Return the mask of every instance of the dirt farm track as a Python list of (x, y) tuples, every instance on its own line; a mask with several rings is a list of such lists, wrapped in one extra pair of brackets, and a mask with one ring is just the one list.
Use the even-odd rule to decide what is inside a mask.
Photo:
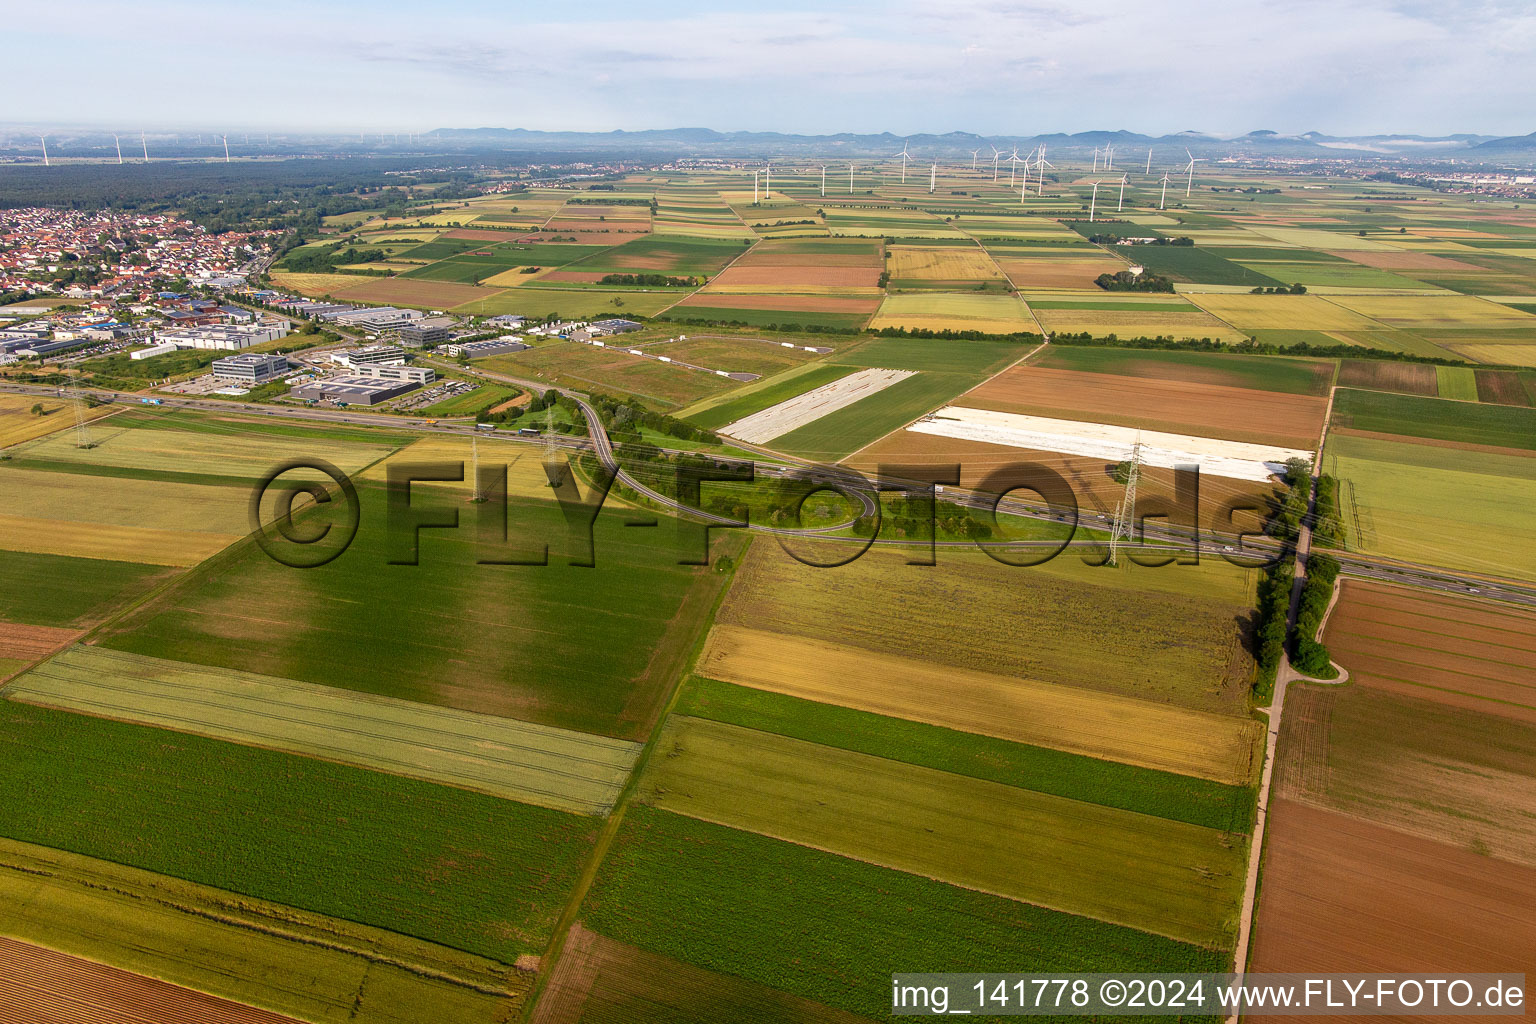
[(0, 936), (0, 1024), (295, 1024), (292, 1019)]

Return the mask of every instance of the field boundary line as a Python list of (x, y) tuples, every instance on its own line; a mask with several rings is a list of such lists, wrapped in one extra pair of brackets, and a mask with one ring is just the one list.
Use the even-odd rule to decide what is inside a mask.
[[(708, 277), (705, 282), (692, 291), (676, 300), (657, 312), (651, 319), (659, 318), (682, 302), (702, 292), (716, 278), (730, 269), (739, 261), (755, 249), (764, 240), (754, 234), (751, 244), (743, 246), (741, 252), (712, 276)], [(654, 231), (649, 237), (656, 237)], [(743, 222), (749, 231), (752, 229)], [(679, 236), (685, 238), (689, 236)]]
[(522, 1003), (517, 1019), (525, 1024), (529, 1021), (551, 977), (572, 927), (578, 919), (581, 908), (613, 843), (628, 808), (638, 791), (640, 780), (663, 733), (663, 726), (673, 713), (685, 684), (690, 677), (707, 640), (713, 622), (755, 538), (749, 534), (732, 555), (735, 560), (730, 572), (721, 583), (709, 613), (703, 620), (691, 652), (681, 668), (620, 793), (562, 912), (553, 926), (550, 943), (543, 954), (534, 986)]
[(989, 382), (1025, 362), (1048, 345), (1049, 340), (1042, 340), (1039, 344), (994, 373), (977, 382), (960, 394), (927, 409), (923, 413), (861, 447), (838, 460), (838, 464), (846, 464), (864, 451), (907, 428), (912, 424), (923, 418), (984, 386)]

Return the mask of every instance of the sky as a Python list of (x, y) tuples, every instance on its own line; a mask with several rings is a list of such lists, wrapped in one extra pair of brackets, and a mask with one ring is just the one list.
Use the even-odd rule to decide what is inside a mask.
[(230, 0), (57, 1), (11, 5), (5, 18), (7, 95), (0, 119), (44, 130), (56, 126), (418, 132), (486, 126), (561, 131), (688, 127), (804, 133), (867, 132), (1009, 135), (1122, 129), (1157, 135), (1191, 129), (1230, 136), (1257, 129), (1338, 134), (1526, 134), (1536, 129), (1536, 3), (1531, 0), (899, 0), (816, 4), (795, 0), (676, 0), (663, 4), (586, 0), (577, 3)]

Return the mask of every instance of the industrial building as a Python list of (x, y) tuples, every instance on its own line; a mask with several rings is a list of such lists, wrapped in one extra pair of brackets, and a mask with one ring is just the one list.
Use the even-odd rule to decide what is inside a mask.
[(288, 335), (289, 331), (286, 323), (269, 321), (256, 324), (230, 325), (226, 324), (158, 331), (155, 336), (155, 342), (173, 344), (180, 348), (187, 348), (238, 351), (255, 345), (278, 340)]
[(356, 375), (385, 380), (408, 381), (420, 385), (431, 384), (436, 378), (435, 372), (432, 368), (393, 364), (365, 364), (357, 368)]
[(424, 317), (386, 332), (386, 336), (397, 343), (408, 347), (419, 348), (425, 345), (436, 345), (449, 340), (451, 330), (458, 325), (454, 317)]
[(531, 346), (511, 338), (501, 338), (470, 342), (449, 344), (441, 347), (440, 351), (451, 357), (465, 356), (474, 359), (526, 350)]
[(244, 353), (215, 360), (212, 365), (212, 372), (215, 377), (234, 380), (253, 385), (263, 384), (280, 377), (288, 372), (289, 366), (287, 359), (280, 355)]
[(595, 321), (589, 324), (588, 328), (593, 334), (602, 335), (621, 334), (641, 330), (643, 325), (634, 321), (618, 318)]
[(355, 376), (345, 376), (309, 382), (294, 387), (291, 392), (294, 397), (308, 401), (328, 401), (338, 404), (371, 406), (386, 402), (417, 389), (421, 386), (414, 382), (389, 380), (377, 377)]
[(366, 365), (391, 364), (403, 364), (407, 358), (404, 350), (396, 346), (382, 344), (369, 346), (363, 348), (331, 353), (331, 362), (356, 369)]
[(379, 332), (408, 325), (424, 316), (420, 311), (412, 309), (399, 309), (387, 306), (351, 310), (347, 312), (322, 316), (322, 319), (332, 320), (340, 325), (357, 328), (372, 332)]
[(130, 352), (129, 356), (131, 360), (141, 360), (171, 353), (177, 351), (177, 346), (169, 343), (163, 343), (150, 346), (146, 348)]

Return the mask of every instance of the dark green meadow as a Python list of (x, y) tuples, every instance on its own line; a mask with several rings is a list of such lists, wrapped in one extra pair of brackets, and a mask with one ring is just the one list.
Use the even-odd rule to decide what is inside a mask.
[(1230, 955), (1134, 930), (974, 891), (639, 805), (629, 809), (582, 909), (583, 924), (608, 936), (709, 969), (755, 981), (877, 1020), (889, 1017), (890, 976), (893, 971), (969, 972), (982, 971), (1219, 971), (1229, 969)]
[(1336, 392), (1331, 425), (1337, 427), (1464, 443), (1472, 443), (1536, 451), (1536, 409), (1509, 405), (1476, 404), (1416, 396), (1341, 388)]
[(1249, 789), (949, 729), (695, 677), (683, 691), (676, 712), (1017, 787), (1229, 831), (1246, 832), (1250, 826), (1254, 797)]
[(7, 796), (0, 804), (0, 834), (422, 938), (510, 963), (522, 954), (541, 951), (600, 826), (592, 819), (359, 768), (139, 726), (0, 700), (0, 758), (6, 766)]
[(0, 550), (0, 620), (42, 626), (81, 627), (105, 618), (115, 608), (176, 571), (160, 566), (118, 561)]
[(1186, 246), (1137, 245), (1112, 247), (1112, 250), (1145, 267), (1149, 272), (1180, 282), (1271, 287), (1292, 282), (1283, 282), (1230, 261), (1201, 248)]
[[(386, 489), (376, 482), (360, 485), (361, 528), (347, 552), (321, 568), (293, 569), (272, 560), (253, 544), (197, 572), (117, 626), (107, 645), (136, 653), (256, 672), (626, 738), (643, 738), (708, 609), (714, 573), (682, 565), (673, 520), (649, 527), (626, 527), (630, 513), (608, 506), (595, 526), (595, 568), (568, 565), (565, 522), (553, 502), (512, 497), (507, 504), (508, 544), (480, 547), (476, 516), (497, 506), (469, 504), (459, 492), (415, 486), (413, 507), (459, 517), (460, 529), (421, 529), (418, 565), (389, 564), (409, 555), (409, 529), (404, 546), (391, 546), (386, 520)], [(536, 560), (544, 543), (551, 545), (550, 565), (478, 564), (481, 559)]]

